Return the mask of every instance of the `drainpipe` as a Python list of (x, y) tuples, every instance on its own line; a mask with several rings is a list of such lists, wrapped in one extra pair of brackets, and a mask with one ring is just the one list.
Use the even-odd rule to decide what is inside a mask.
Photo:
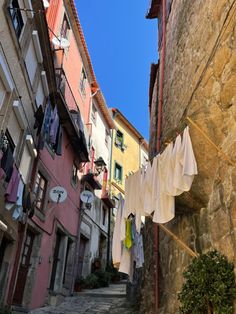
[[(157, 152), (160, 152), (161, 142), (162, 117), (163, 98), (164, 80), (165, 61), (166, 45), (166, 0), (162, 0), (162, 50), (161, 54), (160, 73), (159, 89), (158, 108), (158, 118), (157, 141)], [(159, 234), (159, 230), (158, 225), (154, 223), (154, 281), (155, 279), (154, 286), (154, 299), (155, 313), (157, 313), (159, 305), (159, 288), (158, 284), (159, 278), (158, 274), (159, 270), (159, 259), (158, 252)]]

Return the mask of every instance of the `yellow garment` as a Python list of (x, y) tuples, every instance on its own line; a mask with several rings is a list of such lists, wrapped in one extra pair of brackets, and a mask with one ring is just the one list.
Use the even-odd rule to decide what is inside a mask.
[(127, 249), (130, 249), (132, 246), (132, 221), (128, 219), (126, 221), (126, 231), (125, 235), (124, 244)]

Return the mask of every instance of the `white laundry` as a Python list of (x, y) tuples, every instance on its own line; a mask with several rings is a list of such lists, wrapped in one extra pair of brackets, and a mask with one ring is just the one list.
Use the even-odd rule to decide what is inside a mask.
[(150, 216), (153, 211), (154, 211), (156, 206), (155, 204), (156, 192), (156, 188), (158, 183), (156, 179), (156, 166), (157, 168), (156, 160), (156, 156), (153, 160), (152, 164), (150, 163), (148, 164), (143, 184), (142, 192), (144, 196), (144, 207), (143, 214), (146, 216)]
[(121, 272), (126, 274), (130, 277), (129, 278), (131, 282), (133, 278), (133, 255), (132, 250), (129, 250), (127, 249), (123, 246), (122, 254), (121, 259), (119, 270), (119, 272)]
[(112, 253), (113, 265), (116, 267), (118, 267), (121, 259), (122, 241), (121, 243), (121, 228), (122, 216), (123, 212), (124, 200), (121, 194), (119, 194), (119, 201), (116, 218), (114, 230), (113, 235), (112, 249)]
[(159, 183), (157, 185), (156, 206), (153, 217), (153, 221), (157, 223), (165, 223), (169, 221), (174, 218), (175, 214), (175, 201), (174, 196), (166, 194), (168, 192), (167, 188), (170, 183), (172, 179), (171, 174), (169, 171), (171, 160), (171, 156), (173, 145), (171, 142), (167, 147), (162, 154), (157, 156), (157, 179)]
[(191, 187), (194, 177), (198, 172), (197, 169), (197, 165), (194, 154), (190, 137), (189, 132), (189, 127), (186, 127), (183, 134), (183, 139), (181, 144), (181, 139), (180, 134), (176, 139), (175, 148), (176, 152), (175, 163), (174, 171), (173, 182), (174, 187), (180, 190), (185, 191), (189, 191)]

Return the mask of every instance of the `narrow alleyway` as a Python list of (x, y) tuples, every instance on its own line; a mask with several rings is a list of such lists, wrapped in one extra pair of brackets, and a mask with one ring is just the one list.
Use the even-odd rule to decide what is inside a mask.
[(108, 313), (115, 314), (137, 314), (138, 312), (133, 308), (129, 302), (126, 297), (126, 288), (125, 284), (115, 284), (105, 288), (90, 290), (85, 290), (75, 296), (71, 297), (66, 297), (64, 301), (59, 305), (55, 306), (51, 306), (45, 307), (31, 311), (30, 314), (49, 314), (53, 313), (58, 314), (85, 314), (99, 313), (104, 314)]

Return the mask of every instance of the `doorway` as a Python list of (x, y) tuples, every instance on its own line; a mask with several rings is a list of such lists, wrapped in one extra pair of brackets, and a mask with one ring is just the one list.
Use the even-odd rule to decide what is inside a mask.
[(85, 255), (85, 251), (87, 243), (88, 243), (88, 239), (82, 235), (81, 234), (80, 239), (79, 251), (78, 264), (78, 269), (77, 273), (78, 277), (82, 277), (83, 273), (83, 267)]
[(5, 295), (6, 286), (7, 282), (7, 277), (9, 266), (9, 258), (11, 254), (10, 253), (10, 246), (12, 243), (12, 241), (7, 238), (4, 236), (3, 235), (0, 245), (0, 305), (3, 301), (3, 299)]
[(33, 245), (35, 235), (28, 228), (26, 234), (26, 235), (23, 247), (19, 269), (17, 279), (16, 285), (13, 298), (13, 304), (17, 305), (21, 305), (22, 303), (28, 272), (31, 265), (30, 261)]

